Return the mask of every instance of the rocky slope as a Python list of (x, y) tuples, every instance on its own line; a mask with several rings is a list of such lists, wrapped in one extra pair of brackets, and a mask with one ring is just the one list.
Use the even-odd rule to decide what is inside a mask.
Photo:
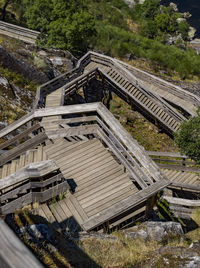
[(20, 41), (9, 38), (8, 37), (0, 36), (0, 127), (10, 123), (20, 117), (26, 112), (31, 110), (32, 104), (35, 94), (37, 86), (50, 80), (64, 72), (71, 70), (75, 64), (76, 60), (69, 52), (65, 51), (50, 49), (52, 50), (44, 50), (32, 45), (28, 45)]

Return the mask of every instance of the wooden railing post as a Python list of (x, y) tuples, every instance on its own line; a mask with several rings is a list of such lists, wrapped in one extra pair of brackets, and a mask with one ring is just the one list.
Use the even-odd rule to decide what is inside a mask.
[(147, 200), (146, 207), (145, 215), (147, 219), (152, 218), (153, 214), (153, 208), (156, 203), (157, 198), (157, 194), (152, 196)]

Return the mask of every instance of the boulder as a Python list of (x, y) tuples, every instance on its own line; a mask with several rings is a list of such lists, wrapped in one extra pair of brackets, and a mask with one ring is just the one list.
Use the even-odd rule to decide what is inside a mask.
[(38, 71), (35, 67), (30, 64), (30, 65), (19, 59), (15, 56), (6, 50), (4, 47), (0, 46), (0, 62), (3, 67), (13, 71), (21, 74), (26, 78), (32, 81), (34, 81), (38, 83), (44, 83), (48, 81), (49, 79), (47, 75), (42, 72)]
[(176, 222), (156, 222), (150, 221), (148, 222), (142, 223), (141, 225), (137, 226), (135, 226), (124, 231), (124, 232), (128, 238), (135, 239), (150, 240), (154, 240), (158, 242), (162, 242), (175, 237), (181, 237), (182, 234), (183, 236), (183, 230), (181, 224)]

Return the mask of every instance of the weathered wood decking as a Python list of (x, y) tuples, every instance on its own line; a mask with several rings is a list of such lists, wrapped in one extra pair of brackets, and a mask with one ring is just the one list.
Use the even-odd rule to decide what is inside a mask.
[[(109, 111), (100, 103), (86, 104), (55, 107), (37, 110), (33, 113), (31, 119), (37, 123), (37, 118), (41, 120), (40, 124), (53, 127), (51, 130), (46, 130), (45, 139), (35, 144), (35, 151), (25, 149), (31, 157), (27, 157), (31, 162), (38, 158), (38, 149), (42, 148), (42, 154), (49, 160), (53, 160), (59, 168), (71, 187), (71, 191), (64, 200), (62, 206), (68, 207), (69, 212), (64, 215), (73, 215), (74, 219), (81, 228), (85, 230), (90, 230), (102, 226), (105, 222), (109, 222), (109, 226), (111, 227), (141, 213), (141, 209), (144, 208), (149, 198), (169, 184), (167, 179), (147, 155), (144, 150), (121, 126)], [(27, 142), (32, 145), (31, 139), (35, 140), (38, 134), (15, 147), (15, 154), (10, 153), (14, 149), (10, 149), (0, 156), (0, 160), (4, 158), (5, 153), (10, 155), (11, 166), (14, 161), (22, 162), (23, 152), (21, 149)], [(60, 205), (55, 206), (53, 216), (59, 221), (57, 209)], [(30, 117), (26, 116), (22, 121), (22, 125), (26, 125), (30, 121)], [(55, 119), (52, 122), (44, 121), (47, 116)], [(2, 136), (11, 132), (4, 130)], [(5, 162), (3, 168), (10, 164)], [(63, 220), (68, 222), (68, 216)], [(18, 128), (23, 127), (15, 123)], [(134, 157), (129, 154), (127, 147), (131, 153)], [(13, 126), (9, 127), (13, 132)], [(48, 208), (52, 211), (52, 206)], [(14, 137), (14, 141), (18, 138)], [(64, 128), (57, 128), (61, 126)]]
[[(64, 107), (64, 100), (73, 93), (79, 90), (85, 90), (90, 81), (97, 80), (128, 102), (132, 103), (153, 119), (157, 121), (167, 130), (172, 133), (178, 130), (181, 122), (187, 118), (166, 102), (165, 97), (158, 94), (147, 88), (132, 74), (127, 66), (111, 58), (94, 53), (87, 53), (78, 63), (77, 67), (67, 74), (63, 75), (49, 83), (44, 84), (38, 89), (35, 106), (47, 108), (36, 110), (0, 132), (0, 139), (16, 131), (15, 136), (0, 147), (7, 150), (0, 157), (0, 174), (2, 178), (18, 170), (29, 163), (46, 159), (55, 161), (63, 175), (67, 179), (71, 189), (65, 199), (52, 206), (48, 206), (49, 212), (58, 223), (62, 221), (67, 222), (69, 217), (73, 217), (81, 229), (90, 230), (102, 226), (106, 221), (108, 226), (112, 227), (140, 213), (152, 196), (170, 184), (166, 177), (148, 156), (143, 149), (120, 125), (103, 104), (97, 103), (73, 105)], [(197, 180), (194, 174), (188, 175), (179, 171), (173, 172), (164, 170), (171, 181), (171, 185), (175, 186), (180, 180), (184, 185), (189, 183), (194, 187)], [(187, 95), (194, 107), (199, 100)], [(181, 107), (184, 103), (176, 105)], [(188, 109), (185, 114), (189, 114)]]
[[(35, 104), (35, 107), (45, 106), (47, 92), (52, 92), (52, 87), (55, 90), (62, 87), (65, 97), (68, 98), (68, 95), (75, 91), (77, 91), (83, 87), (87, 87), (89, 80), (96, 79), (102, 81), (102, 87), (106, 87), (117, 94), (127, 102), (133, 105), (149, 118), (149, 117), (169, 132), (172, 133), (178, 130), (182, 121), (187, 119), (188, 116), (194, 116), (196, 108), (200, 105), (200, 99), (195, 95), (180, 88), (137, 69), (112, 58), (93, 52), (88, 52), (85, 56), (80, 59), (75, 69), (39, 87)], [(156, 86), (151, 87), (144, 84), (148, 82)], [(185, 114), (180, 113), (178, 110), (180, 110)]]

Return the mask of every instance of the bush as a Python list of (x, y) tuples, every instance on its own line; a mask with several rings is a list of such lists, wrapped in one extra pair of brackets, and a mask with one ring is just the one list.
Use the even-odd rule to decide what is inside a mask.
[(189, 121), (186, 121), (182, 123), (181, 128), (175, 135), (175, 141), (178, 146), (179, 147), (182, 154), (185, 154), (196, 161), (198, 163), (200, 163), (200, 109), (199, 109), (196, 117), (191, 118)]

